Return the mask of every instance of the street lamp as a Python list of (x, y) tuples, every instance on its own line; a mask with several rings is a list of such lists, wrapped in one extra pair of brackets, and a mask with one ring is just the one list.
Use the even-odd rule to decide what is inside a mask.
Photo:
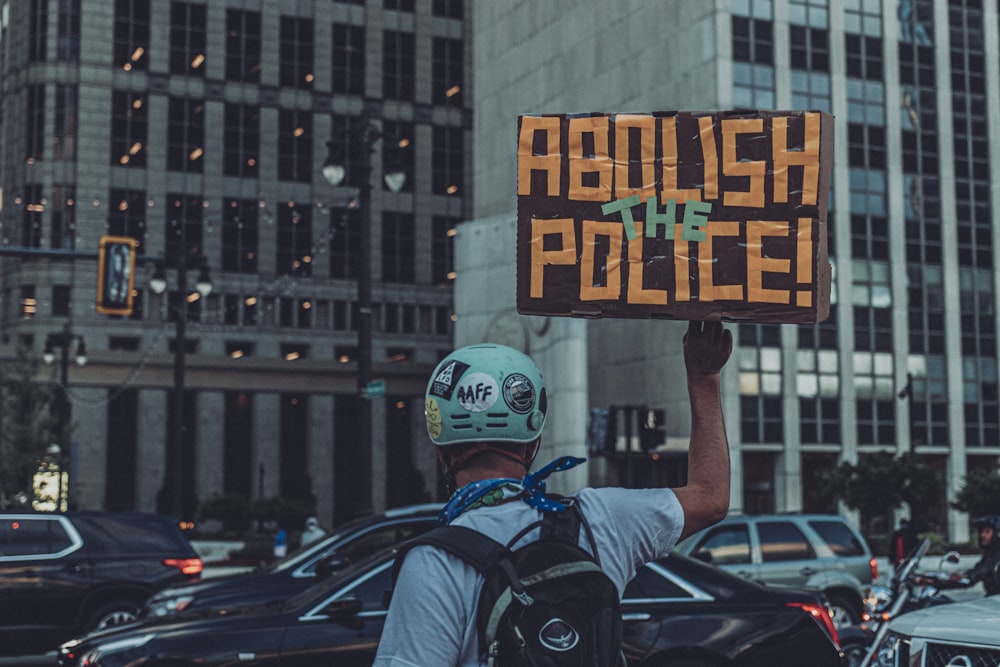
[[(358, 350), (357, 391), (362, 400), (359, 422), (359, 432), (360, 464), (357, 477), (359, 487), (357, 495), (359, 505), (355, 514), (360, 515), (370, 513), (372, 504), (372, 410), (370, 402), (369, 387), (372, 380), (372, 306), (371, 284), (372, 280), (371, 251), (373, 221), (371, 203), (371, 185), (372, 159), (376, 145), (384, 137), (375, 125), (364, 118), (359, 133), (345, 132), (344, 137), (347, 149), (359, 160), (360, 183), (359, 188), (359, 204), (364, 214), (359, 245), (359, 273), (357, 281), (359, 320), (357, 324)], [(322, 169), (323, 178), (333, 187), (339, 186), (346, 175), (347, 169), (336, 157), (336, 143), (332, 140), (327, 142), (328, 154)], [(406, 173), (397, 169), (384, 175), (384, 181), (391, 191), (398, 192), (405, 183)]]
[[(190, 254), (184, 242), (180, 244), (176, 275), (178, 299), (175, 307), (174, 380), (174, 397), (171, 417), (172, 435), (163, 482), (163, 490), (166, 512), (176, 518), (191, 519), (185, 515), (184, 503), (186, 496), (185, 481), (183, 476), (184, 442), (183, 432), (185, 423), (184, 404), (186, 361), (186, 327), (188, 304), (206, 296), (213, 290), (207, 262), (201, 254), (195, 257), (200, 260), (200, 270), (194, 292), (188, 292), (187, 279), (188, 262)], [(150, 281), (150, 289), (156, 294), (162, 294), (166, 291), (167, 283), (163, 262), (159, 262)]]
[[(56, 360), (55, 348), (60, 350), (60, 381), (55, 403), (57, 424), (57, 436), (62, 444), (51, 444), (49, 454), (54, 449), (57, 453), (70, 450), (71, 405), (68, 394), (68, 375), (70, 348), (76, 340), (75, 362), (80, 366), (87, 364), (86, 347), (84, 338), (73, 333), (67, 321), (61, 332), (54, 332), (47, 335), (42, 357), (45, 364), (51, 364)], [(68, 490), (63, 483), (65, 476), (59, 464), (58, 468), (59, 476), (58, 498), (56, 504), (56, 509), (64, 509), (64, 494), (68, 496)]]

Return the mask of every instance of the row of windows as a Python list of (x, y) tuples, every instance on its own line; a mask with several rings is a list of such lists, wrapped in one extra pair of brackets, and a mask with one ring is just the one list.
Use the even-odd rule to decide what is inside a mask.
[[(360, 253), (361, 210), (354, 208), (328, 208), (326, 223), (314, 226), (312, 206), (281, 206), (273, 217), (258, 200), (224, 199), (221, 208), (221, 262), (210, 257), (209, 266), (221, 266), (222, 272), (254, 274), (260, 271), (260, 230), (262, 224), (276, 222), (273, 272), (279, 275), (308, 277), (313, 275), (313, 261), (318, 253), (329, 253), (329, 278), (355, 280), (359, 275), (357, 258)], [(185, 250), (193, 262), (202, 261), (206, 200), (199, 196), (168, 193), (166, 198), (164, 239), (166, 265), (174, 267)], [(381, 280), (396, 283), (416, 283), (417, 221), (412, 213), (382, 211)], [(107, 233), (135, 238), (141, 255), (146, 244), (147, 220), (151, 204), (143, 191), (114, 189), (110, 193)], [(448, 285), (454, 278), (453, 238), (459, 218), (448, 216), (431, 216), (430, 278), (431, 284)], [(73, 188), (58, 185), (53, 191), (50, 247), (65, 247), (66, 240), (75, 234), (75, 210)], [(23, 201), (22, 244), (31, 247), (43, 247), (43, 212), (48, 204), (39, 184), (28, 185)]]
[[(212, 155), (206, 148), (206, 128), (219, 122), (223, 125), (222, 170), (228, 176), (255, 178), (260, 172), (261, 136), (273, 136), (277, 155), (276, 174), (280, 181), (310, 183), (316, 177), (314, 148), (318, 141), (313, 129), (314, 113), (302, 110), (278, 109), (275, 128), (262, 128), (261, 107), (231, 103), (223, 105), (221, 118), (209, 118), (204, 99), (170, 97), (167, 101), (167, 123), (165, 156), (167, 169), (174, 172), (203, 173)], [(149, 100), (147, 94), (118, 90), (112, 92), (110, 164), (127, 168), (146, 168), (150, 137)], [(432, 193), (453, 196), (464, 191), (465, 131), (460, 127), (432, 126), (430, 145), (421, 149), (420, 159), (429, 161)], [(381, 126), (382, 163), (385, 171), (400, 171), (406, 176), (400, 190), (413, 191), (419, 139), (424, 134), (415, 123), (400, 121), (382, 121)], [(332, 114), (333, 135), (329, 141), (330, 153), (327, 157), (344, 165), (347, 175), (346, 185), (359, 186), (363, 176), (361, 147), (354, 145), (367, 122), (360, 117)], [(52, 142), (54, 159), (75, 159), (78, 97), (76, 87), (57, 86)], [(44, 159), (47, 140), (44, 126), (45, 108), (45, 87), (29, 85), (23, 97), (26, 123), (25, 160), (30, 164)]]

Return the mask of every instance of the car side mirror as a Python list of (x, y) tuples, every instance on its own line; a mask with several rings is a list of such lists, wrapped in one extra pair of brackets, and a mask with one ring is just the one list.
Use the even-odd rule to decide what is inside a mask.
[(323, 612), (331, 622), (348, 624), (349, 627), (359, 628), (363, 626), (363, 622), (358, 617), (362, 610), (363, 604), (361, 600), (354, 595), (351, 595), (331, 601), (323, 608)]
[(948, 551), (942, 558), (942, 563), (946, 562), (952, 564), (958, 564), (960, 561), (960, 554), (956, 551)]
[(692, 554), (692, 557), (703, 562), (710, 564), (713, 562), (713, 558), (712, 554), (709, 550), (703, 549), (699, 549)]
[(336, 572), (344, 569), (349, 563), (348, 559), (335, 552), (322, 558), (316, 565), (315, 570), (315, 578), (317, 582), (325, 580), (329, 578)]

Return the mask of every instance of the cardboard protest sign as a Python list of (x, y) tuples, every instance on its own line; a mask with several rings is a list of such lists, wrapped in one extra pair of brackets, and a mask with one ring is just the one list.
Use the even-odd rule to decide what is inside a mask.
[(737, 111), (714, 113), (666, 112), (639, 114), (527, 115), (518, 118), (517, 306), (520, 313), (585, 317), (610, 317), (810, 323), (823, 321), (829, 315), (831, 271), (828, 259), (826, 215), (833, 155), (833, 117), (822, 112)]

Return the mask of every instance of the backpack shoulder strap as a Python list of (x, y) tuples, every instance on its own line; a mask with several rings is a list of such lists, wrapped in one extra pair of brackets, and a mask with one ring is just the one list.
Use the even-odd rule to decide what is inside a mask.
[(396, 580), (404, 559), (409, 550), (417, 546), (426, 545), (433, 546), (447, 551), (460, 558), (483, 574), (491, 570), (510, 552), (504, 545), (475, 530), (461, 526), (439, 526), (408, 541), (400, 547), (395, 559), (392, 576), (393, 585)]

